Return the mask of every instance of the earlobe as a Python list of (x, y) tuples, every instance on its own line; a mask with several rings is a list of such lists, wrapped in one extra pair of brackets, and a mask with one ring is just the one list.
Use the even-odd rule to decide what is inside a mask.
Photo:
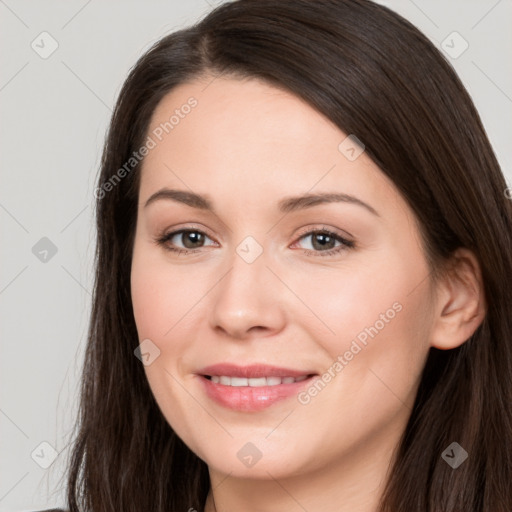
[(485, 294), (479, 262), (475, 255), (470, 250), (463, 248), (458, 248), (451, 258), (451, 264), (438, 284), (438, 298), (431, 338), (431, 346), (443, 350), (453, 349), (461, 345), (469, 339), (480, 325), (485, 317), (487, 307), (485, 298)]

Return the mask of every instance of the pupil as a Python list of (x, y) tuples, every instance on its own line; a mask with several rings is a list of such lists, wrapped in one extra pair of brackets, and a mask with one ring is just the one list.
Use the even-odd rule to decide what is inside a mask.
[[(189, 231), (190, 232), (187, 232), (183, 233), (182, 241), (184, 242), (184, 246), (188, 248), (196, 248), (196, 244), (201, 244), (203, 236), (201, 233)], [(192, 244), (188, 244), (189, 240), (192, 240)]]
[[(313, 245), (316, 249), (320, 248), (321, 249), (325, 249), (328, 244), (335, 241), (334, 240), (331, 236), (327, 234), (318, 233), (320, 234), (316, 234), (313, 238)], [(320, 239), (320, 244), (317, 248), (315, 245), (317, 244)], [(332, 248), (335, 246), (331, 247), (330, 246), (326, 248)]]

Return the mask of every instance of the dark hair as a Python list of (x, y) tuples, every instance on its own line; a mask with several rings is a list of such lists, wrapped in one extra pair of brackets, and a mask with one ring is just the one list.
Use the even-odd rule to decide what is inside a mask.
[[(466, 90), (446, 59), (414, 26), (389, 9), (366, 0), (241, 0), (221, 5), (193, 26), (166, 36), (143, 55), (131, 71), (119, 95), (104, 148), (99, 186), (110, 180), (146, 139), (150, 118), (159, 101), (177, 85), (211, 74), (262, 79), (302, 98), (347, 134), (355, 134), (365, 145), (367, 154), (392, 181), (416, 214), (433, 278), (457, 247), (473, 250), (481, 266), (487, 310), (485, 319), (472, 336), (458, 348), (444, 351), (431, 348), (410, 418), (399, 445), (380, 511), (509, 512), (512, 505), (512, 454), (510, 438), (512, 431), (512, 285), (512, 206), (505, 196), (506, 184), (478, 114)], [(151, 392), (142, 364), (133, 354), (139, 343), (130, 296), (130, 271), (137, 212), (140, 163), (96, 202), (97, 235), (95, 287), (82, 380), (80, 408), (68, 474), (68, 505), (71, 511), (117, 512), (203, 509), (209, 486), (207, 466), (177, 436), (163, 416)], [(466, 462), (455, 470), (443, 461), (440, 454), (455, 440), (470, 454)]]

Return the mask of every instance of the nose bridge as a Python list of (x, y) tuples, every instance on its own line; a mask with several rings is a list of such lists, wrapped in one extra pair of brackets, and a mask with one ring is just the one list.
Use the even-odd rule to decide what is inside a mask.
[(235, 337), (242, 337), (251, 329), (255, 327), (272, 330), (279, 329), (284, 319), (284, 315), (277, 299), (279, 292), (275, 277), (267, 268), (267, 264), (272, 264), (269, 260), (269, 250), (264, 248), (254, 237), (248, 236), (236, 247), (229, 262), (230, 268), (226, 275), (219, 282), (213, 300), (212, 315), (211, 320), (214, 327), (220, 327), (225, 331)]

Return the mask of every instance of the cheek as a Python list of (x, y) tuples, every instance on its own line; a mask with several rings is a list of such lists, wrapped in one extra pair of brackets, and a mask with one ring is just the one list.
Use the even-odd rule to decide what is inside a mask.
[(157, 334), (161, 334), (164, 328), (163, 321), (165, 316), (161, 314), (166, 310), (167, 305), (163, 303), (160, 286), (162, 282), (158, 267), (153, 265), (146, 265), (138, 264), (138, 260), (135, 256), (132, 266), (131, 283), (131, 292), (134, 316), (138, 333), (140, 339), (147, 338), (155, 338)]
[(313, 325), (319, 333), (315, 340), (330, 357), (333, 362), (341, 355), (346, 353), (351, 367), (359, 369), (362, 374), (371, 366), (385, 367), (391, 376), (394, 371), (403, 372), (411, 371), (415, 377), (421, 370), (429, 345), (429, 336), (432, 319), (430, 315), (432, 311), (429, 293), (428, 267), (420, 251), (405, 259), (402, 252), (389, 252), (385, 256), (381, 254), (372, 261), (367, 260), (367, 264), (338, 271), (331, 269), (295, 278), (294, 289), (313, 314), (301, 315), (303, 320), (293, 319), (300, 322), (313, 334)]
[[(304, 303), (309, 305), (334, 334), (328, 330), (314, 316), (301, 326), (314, 336), (313, 325), (319, 326), (319, 334), (314, 338), (316, 349), (323, 348), (325, 366), (321, 377), (327, 384), (319, 394), (312, 387), (302, 397), (305, 401), (310, 400), (319, 415), (349, 430), (354, 442), (359, 435), (363, 438), (379, 431), (383, 425), (390, 424), (411, 410), (429, 347), (428, 340), (431, 321), (427, 279), (417, 286), (428, 274), (420, 258), (415, 265), (399, 265), (400, 258), (392, 259), (391, 254), (386, 263), (365, 266), (364, 270), (340, 273), (336, 280), (332, 273), (316, 274), (313, 286), (307, 286), (308, 279), (296, 284)], [(322, 435), (336, 445), (339, 430), (326, 427)], [(350, 424), (364, 426), (356, 433), (350, 431)], [(344, 411), (339, 419), (336, 411)]]
[(157, 340), (162, 340), (171, 336), (173, 327), (186, 312), (197, 300), (197, 296), (201, 294), (201, 280), (195, 280), (191, 272), (172, 268), (162, 255), (160, 251), (150, 247), (136, 246), (133, 257), (131, 275), (131, 293), (134, 315), (137, 327), (139, 338), (153, 338)]
[(148, 339), (158, 347), (159, 353), (149, 365), (143, 366), (149, 385), (163, 415), (169, 424), (179, 432), (181, 437), (190, 446), (197, 449), (195, 441), (189, 434), (191, 418), (187, 417), (186, 411), (198, 412), (196, 404), (177, 382), (183, 376), (181, 373), (183, 356), (188, 352), (190, 333), (187, 329), (192, 328), (197, 319), (194, 315), (197, 311), (193, 307), (201, 293), (198, 289), (199, 281), (195, 283), (184, 277), (176, 270), (170, 272), (170, 268), (161, 257), (155, 257), (155, 250), (134, 248), (131, 276), (131, 289), (133, 309), (139, 340)]

